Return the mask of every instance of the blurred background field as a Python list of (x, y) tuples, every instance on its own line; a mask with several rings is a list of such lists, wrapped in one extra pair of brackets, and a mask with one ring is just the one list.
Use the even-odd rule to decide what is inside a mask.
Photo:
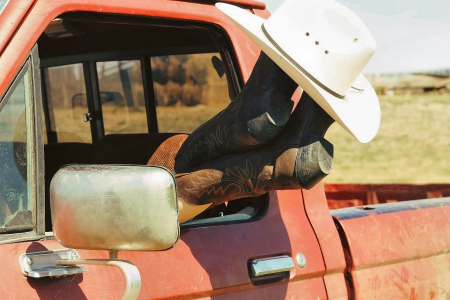
[(450, 183), (450, 128), (449, 124), (450, 94), (443, 92), (434, 91), (429, 93), (396, 95), (379, 97), (381, 108), (381, 124), (377, 136), (369, 144), (361, 144), (337, 124), (333, 124), (327, 133), (326, 137), (334, 146), (334, 162), (332, 174), (325, 179), (325, 183)]
[[(380, 129), (374, 140), (367, 144), (362, 144), (335, 123), (325, 137), (335, 146), (333, 173), (325, 179), (325, 183), (445, 183), (450, 182), (450, 128), (449, 124), (450, 94), (450, 69), (440, 69), (418, 74), (412, 73), (366, 75), (379, 95), (382, 116)], [(217, 66), (218, 54), (214, 53), (153, 57), (152, 62), (153, 85), (156, 105), (157, 124), (159, 132), (171, 132), (190, 133), (226, 107), (230, 101), (227, 78)], [(148, 132), (142, 77), (140, 73), (141, 66), (139, 61), (97, 62), (102, 114), (106, 134), (143, 133)], [(84, 118), (88, 108), (81, 63), (76, 65), (46, 69), (46, 75), (51, 79), (52, 85), (47, 87), (47, 99), (55, 117), (51, 127), (57, 133), (59, 142), (92, 142), (90, 125)], [(71, 86), (66, 86), (63, 82), (71, 82)]]
[[(450, 124), (450, 93), (434, 91), (427, 93), (409, 94), (386, 96), (379, 96), (382, 114), (380, 128), (376, 137), (370, 143), (364, 144), (360, 143), (337, 124), (333, 124), (327, 133), (326, 137), (334, 146), (334, 163), (332, 173), (325, 179), (325, 183), (445, 183), (450, 182)], [(191, 107), (173, 106), (160, 107), (158, 111), (158, 123), (162, 131), (183, 132), (190, 132), (216, 114), (223, 106), (199, 105)]]
[[(378, 134), (373, 141), (366, 145), (360, 144), (337, 125), (333, 125), (326, 136), (335, 146), (334, 169), (331, 175), (326, 178), (324, 182), (347, 182), (388, 183), (393, 182), (416, 183), (450, 183), (450, 130), (448, 125), (450, 117), (450, 87), (450, 39), (448, 38), (450, 30), (450, 1), (434, 0), (427, 1), (415, 0), (402, 0), (398, 1), (382, 0), (375, 1), (359, 0), (343, 0), (338, 1), (356, 13), (362, 20), (372, 34), (377, 44), (376, 52), (366, 66), (363, 72), (380, 95), (382, 114), (381, 127)], [(262, 0), (272, 13), (280, 6), (283, 0)], [(438, 89), (442, 92), (422, 93)]]

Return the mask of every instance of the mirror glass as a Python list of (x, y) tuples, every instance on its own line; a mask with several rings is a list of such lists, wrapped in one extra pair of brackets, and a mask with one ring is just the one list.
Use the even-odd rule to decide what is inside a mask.
[(171, 248), (178, 241), (179, 231), (176, 186), (173, 175), (166, 169), (154, 166), (98, 165), (70, 165), (62, 168), (56, 173), (52, 180), (50, 190), (50, 196), (54, 234), (60, 243), (65, 247), (78, 249), (131, 250), (163, 250)]

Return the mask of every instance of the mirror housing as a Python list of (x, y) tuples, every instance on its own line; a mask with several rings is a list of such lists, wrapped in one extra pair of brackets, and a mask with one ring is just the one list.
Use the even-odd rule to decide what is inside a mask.
[(179, 228), (176, 184), (173, 175), (165, 168), (152, 166), (116, 165), (69, 165), (60, 169), (53, 178), (50, 187), (50, 198), (54, 236), (64, 247), (79, 249), (106, 250), (145, 250), (154, 251), (170, 249), (175, 245), (179, 237)]

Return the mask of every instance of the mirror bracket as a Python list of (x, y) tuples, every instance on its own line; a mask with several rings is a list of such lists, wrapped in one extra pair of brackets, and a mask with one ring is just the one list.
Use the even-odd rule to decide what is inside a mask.
[(126, 282), (126, 288), (122, 300), (133, 300), (138, 298), (141, 286), (141, 278), (138, 268), (130, 262), (125, 260), (118, 260), (118, 250), (110, 250), (110, 259), (81, 259), (77, 251), (73, 249), (61, 249), (59, 250), (36, 252), (22, 254), (19, 258), (19, 262), (22, 274), (26, 277), (38, 278), (49, 277), (58, 277), (79, 274), (86, 271), (83, 265), (96, 265), (113, 266), (119, 268), (124, 274)]
[(141, 285), (141, 279), (140, 274), (138, 269), (135, 265), (128, 261), (124, 260), (119, 260), (117, 257), (118, 251), (114, 250), (110, 250), (110, 260), (96, 259), (88, 259), (66, 260), (60, 260), (56, 261), (56, 265), (61, 266), (68, 266), (66, 267), (81, 265), (96, 265), (111, 266), (119, 268), (123, 273), (125, 277), (126, 282), (126, 286), (124, 294), (121, 300), (132, 300), (137, 299), (140, 291)]
[(59, 250), (36, 252), (22, 254), (19, 258), (19, 262), (22, 274), (26, 277), (38, 278), (47, 277), (55, 277), (68, 276), (82, 273), (82, 272), (86, 271), (83, 265), (77, 264), (64, 266), (55, 264), (56, 262), (61, 260), (68, 261), (78, 260), (80, 258), (77, 251), (73, 249), (61, 249)]

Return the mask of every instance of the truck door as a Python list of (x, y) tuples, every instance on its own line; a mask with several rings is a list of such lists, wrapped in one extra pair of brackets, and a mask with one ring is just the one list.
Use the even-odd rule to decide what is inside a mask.
[[(211, 5), (193, 2), (151, 1), (73, 1), (39, 0), (31, 9), (5, 48), (0, 59), (0, 68), (8, 73), (0, 82), (1, 162), (3, 170), (0, 176), (2, 226), (0, 230), (0, 254), (4, 259), (4, 272), (0, 272), (0, 277), (5, 283), (0, 290), (1, 298), (54, 299), (120, 299), (126, 286), (121, 271), (105, 269), (100, 266), (86, 266), (86, 273), (62, 277), (29, 278), (21, 274), (17, 258), (22, 254), (63, 248), (53, 236), (51, 230), (50, 215), (45, 213), (45, 166), (63, 152), (57, 151), (54, 157), (44, 156), (44, 144), (87, 143), (97, 150), (102, 140), (126, 138), (128, 142), (139, 134), (162, 134), (163, 122), (157, 115), (169, 110), (175, 95), (158, 97), (157, 72), (150, 64), (177, 58), (182, 67), (187, 68), (186, 56), (213, 53), (224, 63), (227, 98), (233, 99), (242, 86), (243, 79), (249, 76), (251, 63), (255, 61), (260, 50)], [(142, 278), (141, 299), (193, 298), (266, 299), (325, 299), (327, 295), (323, 278), (325, 267), (319, 243), (306, 214), (301, 191), (282, 191), (247, 200), (240, 205), (232, 203), (210, 212), (202, 218), (181, 225), (181, 239), (174, 248), (163, 252), (119, 252), (119, 258), (131, 261), (139, 268)], [(76, 107), (71, 104), (86, 102), (86, 123), (91, 136), (86, 140), (58, 140), (58, 120), (65, 107), (52, 106), (59, 100), (72, 105), (66, 118), (71, 118)], [(84, 77), (84, 91), (51, 98), (48, 93), (64, 86), (70, 87), (71, 81), (62, 81), (57, 87), (51, 87), (51, 70), (56, 67), (65, 68), (72, 64), (81, 64), (79, 78)], [(45, 34), (45, 29), (56, 17), (67, 16), (88, 27), (64, 27), (72, 36), (51, 37)], [(143, 42), (121, 43), (119, 37), (125, 38), (127, 33), (116, 31), (116, 39), (103, 39), (102, 32), (108, 32), (108, 25), (130, 29), (129, 35), (134, 36), (140, 30), (148, 34), (140, 37), (149, 45), (156, 43), (154, 47), (141, 47)], [(175, 105), (182, 114), (179, 119), (203, 114), (209, 109), (205, 103), (197, 103), (199, 98), (191, 97), (189, 101), (183, 100)], [(164, 34), (179, 32), (205, 32), (186, 39), (181, 46), (167, 35), (164, 40), (162, 35), (152, 37), (145, 28), (156, 22)], [(146, 132), (130, 131), (133, 113), (143, 113)], [(77, 250), (82, 259), (108, 258), (107, 251)], [(123, 130), (114, 132), (113, 113), (114, 109), (128, 113), (121, 125)], [(109, 72), (113, 77), (116, 63), (119, 84), (108, 88), (108, 82), (99, 78)], [(141, 64), (137, 68), (140, 78), (132, 77), (128, 71), (133, 61)], [(142, 99), (133, 89), (133, 80), (142, 84)], [(95, 43), (96, 36), (101, 42), (93, 52), (81, 50), (89, 48), (89, 43)], [(184, 81), (200, 86), (198, 77), (192, 76)], [(209, 94), (204, 90), (200, 95), (214, 97), (213, 87), (209, 86)], [(44, 48), (53, 43), (62, 48)], [(73, 134), (84, 135), (86, 131), (74, 131)], [(96, 33), (95, 37), (88, 35), (91, 28)], [(59, 50), (61, 55), (50, 56)], [(96, 159), (105, 159), (104, 154)], [(84, 12), (77, 15), (73, 11)]]

